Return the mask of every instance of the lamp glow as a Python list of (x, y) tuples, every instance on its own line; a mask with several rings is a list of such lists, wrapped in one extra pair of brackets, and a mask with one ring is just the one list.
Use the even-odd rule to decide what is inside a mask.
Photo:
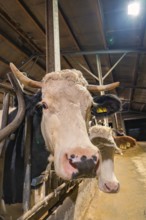
[(140, 4), (137, 2), (133, 2), (129, 4), (128, 7), (128, 15), (138, 16), (140, 11)]

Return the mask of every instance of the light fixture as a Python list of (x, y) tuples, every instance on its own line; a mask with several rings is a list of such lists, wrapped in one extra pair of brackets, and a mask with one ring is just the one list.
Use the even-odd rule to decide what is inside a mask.
[(135, 1), (134, 1), (128, 4), (128, 15), (137, 16), (139, 15), (140, 9), (140, 3)]

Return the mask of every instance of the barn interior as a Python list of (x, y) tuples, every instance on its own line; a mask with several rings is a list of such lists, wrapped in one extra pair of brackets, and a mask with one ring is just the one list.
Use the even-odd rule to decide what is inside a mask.
[[(26, 73), (29, 78), (39, 81), (49, 72), (65, 69), (76, 69), (81, 71), (89, 84), (96, 85), (104, 85), (117, 82), (121, 82), (118, 87), (110, 91), (104, 93), (109, 94), (117, 95), (122, 104), (122, 108), (103, 122), (117, 130), (122, 128), (125, 134), (135, 138), (138, 142), (138, 146), (132, 149), (124, 150), (125, 159), (118, 155), (115, 160), (115, 168), (121, 182), (122, 182), (119, 194), (105, 195), (98, 192), (92, 193), (86, 208), (82, 211), (83, 215), (79, 214), (74, 219), (88, 220), (90, 219), (103, 220), (112, 219), (120, 220), (128, 218), (130, 220), (142, 220), (146, 218), (146, 208), (144, 200), (146, 193), (145, 183), (146, 179), (146, 171), (144, 157), (146, 153), (146, 148), (145, 144), (146, 138), (146, 73), (146, 1), (142, 0), (125, 0), (121, 1), (111, 0), (28, 0), (0, 0), (0, 104), (0, 110), (3, 106), (3, 100), (6, 90), (13, 94), (11, 85), (7, 75), (10, 71), (9, 62), (14, 63), (21, 71)], [(132, 3), (139, 4), (139, 14), (135, 15), (128, 13), (128, 5)], [(41, 219), (60, 219), (56, 213), (56, 217), (43, 217), (43, 213)], [(94, 181), (85, 185), (85, 188), (91, 186), (94, 190), (95, 185)], [(92, 97), (103, 95), (94, 91), (92, 93)], [(26, 87), (26, 91), (33, 95), (35, 90), (28, 90)], [(96, 203), (101, 203), (96, 211)], [(62, 217), (65, 219), (71, 219), (71, 217)], [(106, 212), (104, 208), (103, 203), (104, 203), (107, 210)], [(13, 103), (13, 98), (11, 98), (11, 106)], [(32, 219), (23, 217), (19, 219)], [(128, 176), (124, 176), (126, 172)], [(134, 208), (131, 208), (133, 203)], [(103, 215), (100, 212), (102, 209)]]

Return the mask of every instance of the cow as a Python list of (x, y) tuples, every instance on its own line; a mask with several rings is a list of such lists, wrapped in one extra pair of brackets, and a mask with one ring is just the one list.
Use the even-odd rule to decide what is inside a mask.
[(91, 126), (89, 130), (89, 133), (90, 139), (94, 145), (98, 147), (100, 149), (102, 160), (100, 171), (100, 173), (98, 177), (98, 185), (100, 190), (109, 193), (115, 193), (119, 191), (120, 186), (119, 182), (116, 177), (114, 171), (114, 160), (115, 148), (121, 155), (121, 151), (118, 148), (116, 144), (112, 135), (112, 129), (109, 127), (104, 126), (100, 125), (96, 124), (98, 125)]
[[(32, 179), (38, 176), (46, 167), (48, 163), (48, 157), (52, 154), (54, 158), (54, 167), (58, 176), (65, 180), (69, 180), (87, 177), (95, 177), (100, 174), (101, 160), (101, 156), (99, 150), (90, 140), (87, 129), (88, 120), (91, 108), (93, 104), (93, 99), (88, 90), (93, 90), (97, 89), (100, 90), (100, 87), (88, 85), (81, 72), (76, 70), (64, 70), (47, 74), (43, 79), (41, 83), (30, 79), (25, 76), (12, 64), (10, 66), (12, 71), (16, 76), (25, 86), (29, 86), (42, 89), (32, 97), (25, 96), (26, 108), (26, 114), (30, 114), (33, 115), (33, 121), (34, 127), (33, 132), (33, 145), (35, 146), (32, 161)], [(9, 189), (11, 186), (4, 186), (4, 191), (6, 196), (4, 196), (6, 202), (10, 204), (22, 201), (22, 195), (20, 196), (16, 189), (17, 184), (24, 178), (22, 171), (19, 168), (19, 162), (23, 163), (22, 157), (17, 159), (19, 159), (15, 165), (19, 173), (21, 178), (16, 177), (8, 172), (6, 172), (4, 179), (5, 182), (9, 182), (10, 176), (13, 176), (13, 187), (15, 187), (15, 197), (12, 201), (11, 197), (13, 189)], [(20, 148), (17, 148), (12, 139), (8, 144), (14, 147), (7, 147), (7, 151), (10, 153), (15, 153), (11, 164), (7, 155), (6, 160), (10, 162), (4, 166), (9, 169), (14, 168), (14, 160), (17, 156), (16, 152), (19, 152), (21, 156), (23, 151), (20, 144)], [(18, 143), (22, 143), (23, 137), (19, 140), (19, 133), (23, 133), (24, 127), (24, 121), (17, 131), (15, 139), (16, 139)], [(102, 90), (114, 89), (113, 85), (111, 86), (102, 86)], [(43, 146), (43, 152), (37, 153), (35, 152), (40, 150), (41, 146)], [(108, 186), (109, 191), (113, 192), (113, 187)], [(39, 161), (39, 168), (36, 170), (36, 165)], [(42, 156), (41, 160), (36, 155)], [(118, 84), (114, 84), (114, 86), (118, 86)], [(21, 191), (23, 186), (21, 185)]]
[(86, 127), (86, 121), (88, 121), (89, 115), (90, 110), (93, 103), (93, 100), (91, 95), (87, 89), (91, 88), (85, 79), (80, 71), (74, 70), (64, 70), (47, 74), (45, 76), (41, 82), (31, 80), (25, 76), (11, 63), (10, 66), (12, 71), (18, 78), (25, 85), (37, 88), (41, 88), (42, 97), (40, 103), (43, 109), (42, 111), (41, 128), (42, 134), (45, 141), (46, 146), (54, 156), (54, 164), (55, 170), (58, 176), (65, 180), (71, 180), (72, 178), (85, 177), (83, 176), (93, 177), (97, 176), (99, 172), (100, 168), (100, 156), (99, 149), (91, 143), (90, 139), (89, 139)]
[[(82, 76), (81, 72), (74, 70), (65, 70), (58, 72), (53, 72), (48, 74), (44, 77), (42, 82), (37, 82), (41, 88), (42, 94), (42, 99), (40, 103), (42, 106), (43, 110), (41, 122), (41, 129), (43, 137), (45, 141), (45, 145), (54, 156), (54, 164), (55, 170), (58, 176), (65, 180), (70, 180), (73, 178), (82, 177), (86, 175), (95, 177), (94, 176), (98, 175), (100, 164), (100, 154), (98, 149), (93, 145), (89, 139), (87, 131), (85, 122), (87, 118), (90, 109), (92, 105), (92, 98), (90, 94), (86, 88), (87, 84), (86, 80)], [(19, 72), (11, 63), (11, 68), (14, 74)]]

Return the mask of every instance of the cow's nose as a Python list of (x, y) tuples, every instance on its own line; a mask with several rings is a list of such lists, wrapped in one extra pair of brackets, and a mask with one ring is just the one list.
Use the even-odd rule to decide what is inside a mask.
[(106, 182), (105, 184), (106, 192), (113, 193), (117, 193), (119, 191), (120, 187), (120, 186), (119, 182), (113, 181), (109, 182)]
[(72, 177), (73, 179), (85, 177), (91, 178), (96, 176), (96, 172), (98, 167), (99, 167), (99, 160), (96, 155), (92, 155), (91, 157), (87, 157), (86, 155), (79, 156), (74, 154), (71, 154), (70, 157), (68, 157), (70, 165), (76, 169), (78, 171), (74, 173), (73, 172)]

